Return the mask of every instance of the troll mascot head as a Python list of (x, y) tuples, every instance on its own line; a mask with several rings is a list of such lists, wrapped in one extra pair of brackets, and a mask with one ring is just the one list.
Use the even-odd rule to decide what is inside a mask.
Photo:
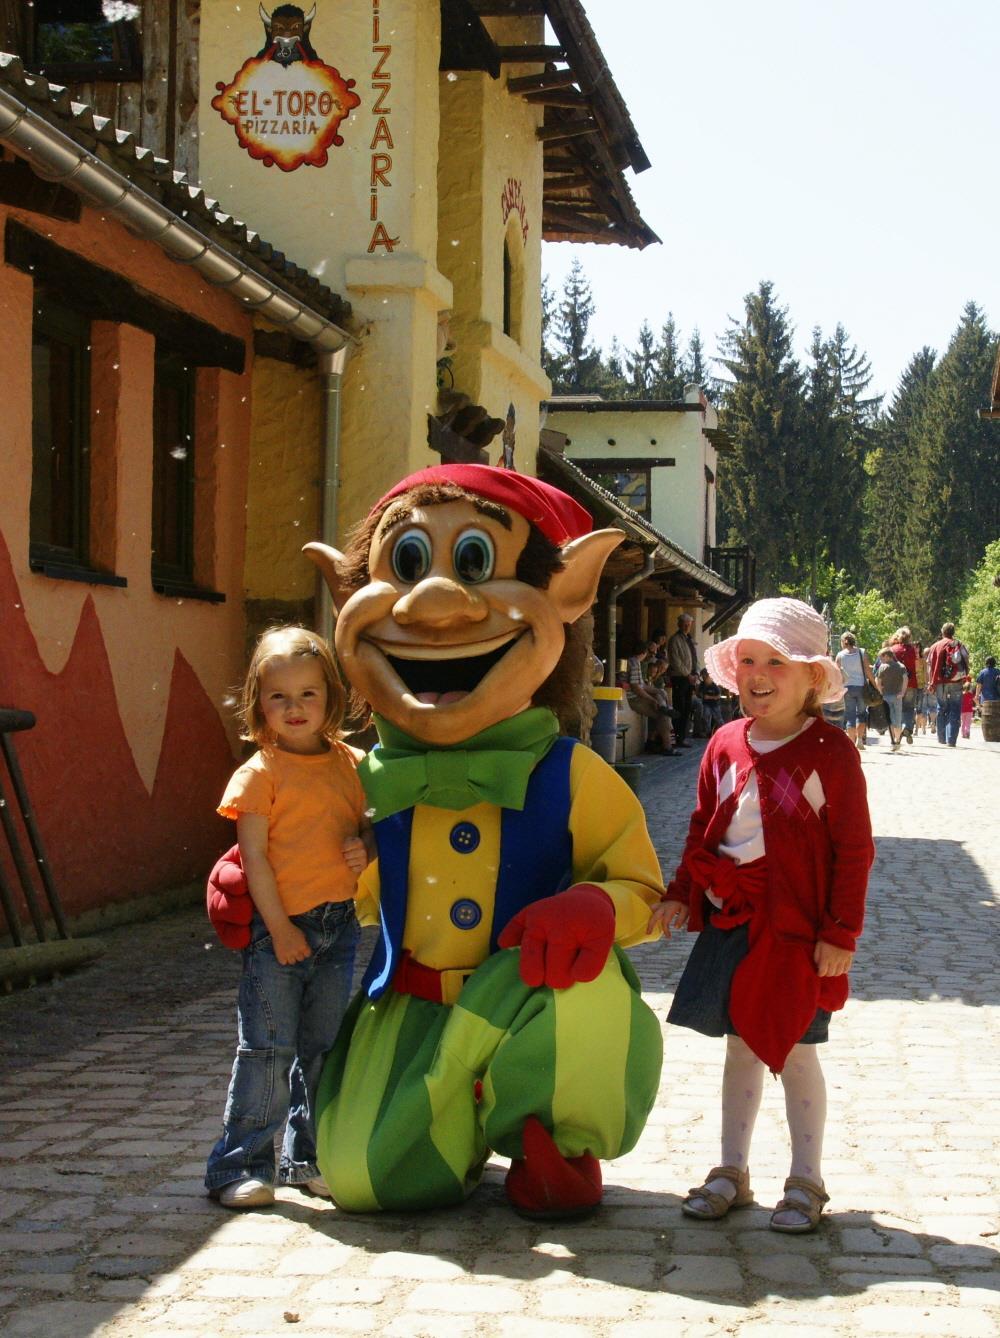
[(506, 470), (475, 464), (435, 466), (405, 479), (378, 502), (343, 554), (314, 543), (305, 550), (323, 571), (337, 608), (336, 649), (349, 683), (372, 706), (380, 743), (359, 766), (373, 815), (378, 855), (358, 885), (358, 917), (381, 931), (364, 980), (325, 1068), (316, 1104), (318, 1162), (339, 1207), (355, 1211), (424, 1209), (461, 1202), (476, 1186), (491, 1150), (511, 1159), (504, 1186), (510, 1203), (525, 1216), (559, 1217), (591, 1212), (602, 1200), (601, 1158), (617, 1157), (635, 1145), (655, 1096), (661, 1060), (660, 1032), (622, 948), (644, 940), (651, 905), (663, 894), (659, 868), (636, 796), (595, 752), (560, 735), (553, 709), (577, 674), (566, 672), (568, 629), (593, 603), (604, 562), (623, 536), (616, 530), (591, 531), (590, 517), (575, 501), (544, 482)]
[(578, 686), (568, 662), (566, 629), (591, 607), (606, 558), (624, 537), (619, 530), (591, 531), (590, 515), (570, 497), (538, 479), (479, 464), (454, 464), (427, 469), (402, 481), (380, 500), (353, 536), (346, 556), (317, 543), (304, 549), (322, 570), (337, 609), (336, 648), (347, 679), (378, 715), (431, 747), (454, 746), (536, 704), (557, 708)]

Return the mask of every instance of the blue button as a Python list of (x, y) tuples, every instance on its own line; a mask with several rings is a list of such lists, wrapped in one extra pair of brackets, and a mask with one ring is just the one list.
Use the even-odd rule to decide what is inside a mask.
[(471, 853), (479, 846), (481, 838), (479, 830), (472, 822), (460, 822), (453, 827), (450, 833), (450, 844), (457, 853)]
[(481, 921), (483, 912), (480, 906), (474, 901), (470, 899), (460, 899), (453, 904), (450, 911), (450, 917), (453, 923), (457, 928), (466, 930), (475, 928)]

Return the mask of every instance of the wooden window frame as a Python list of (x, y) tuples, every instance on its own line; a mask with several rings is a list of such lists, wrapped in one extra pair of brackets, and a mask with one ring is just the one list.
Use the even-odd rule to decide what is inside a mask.
[[(135, 19), (125, 19), (108, 23), (112, 33), (116, 55), (116, 59), (83, 61), (42, 61), (39, 29), (46, 21), (46, 0), (34, 0), (25, 27), (26, 63), (30, 69), (37, 70), (51, 81), (73, 84), (99, 82), (134, 82), (143, 79), (143, 65), (141, 27), (141, 14)], [(108, 21), (83, 16), (77, 22), (94, 26)]]
[[(29, 524), (29, 569), (57, 579), (68, 579), (94, 584), (126, 586), (126, 579), (91, 565), (91, 479), (90, 458), (91, 362), (90, 357), (91, 323), (86, 316), (61, 302), (52, 292), (40, 286), (35, 289), (32, 334), (32, 482)], [(47, 340), (58, 340), (70, 349), (71, 374), (68, 453), (70, 531), (67, 543), (54, 542), (51, 527), (53, 495), (49, 485), (45, 537), (39, 537), (39, 475), (46, 466), (41, 460), (39, 396), (42, 391), (33, 353), (40, 341), (39, 336)]]
[[(645, 474), (646, 505), (644, 509), (639, 509), (626, 502), (634, 511), (645, 519), (651, 519), (651, 493), (652, 471), (656, 467), (673, 466), (677, 463), (675, 457), (639, 458), (609, 458), (573, 457), (573, 463), (601, 487), (606, 486), (597, 474), (616, 473)], [(623, 500), (618, 493), (613, 493), (619, 500)]]

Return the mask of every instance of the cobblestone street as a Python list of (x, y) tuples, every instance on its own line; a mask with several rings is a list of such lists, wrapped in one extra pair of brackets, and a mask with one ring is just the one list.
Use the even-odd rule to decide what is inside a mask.
[[(500, 1162), (463, 1209), (417, 1216), (347, 1217), (326, 1203), (283, 1189), (273, 1209), (239, 1215), (207, 1200), (201, 1186), (205, 1155), (218, 1131), (233, 1050), (237, 958), (217, 945), (199, 907), (106, 934), (106, 956), (74, 975), (0, 1000), (0, 1332), (15, 1337), (273, 1335), (285, 1332), (566, 1338), (733, 1334), (745, 1338), (846, 1338), (928, 1334), (977, 1338), (1000, 1334), (1000, 1098), (998, 901), (1000, 897), (999, 745), (985, 745), (978, 735), (952, 751), (927, 735), (896, 756), (883, 740), (863, 755), (879, 852), (849, 1001), (822, 1053), (831, 1103), (823, 1172), (832, 1202), (815, 1236), (779, 1236), (766, 1228), (788, 1167), (781, 1084), (768, 1084), (751, 1161), (757, 1204), (714, 1225), (681, 1216), (679, 1199), (718, 1159), (718, 1113), (723, 1044), (668, 1028), (661, 1096), (637, 1150), (605, 1168), (607, 1198), (600, 1214), (580, 1225), (537, 1226), (516, 1218), (504, 1203)], [(666, 873), (672, 870), (687, 828), (701, 743), (680, 759), (647, 759), (640, 790)], [(689, 943), (643, 947), (633, 955), (653, 1008), (664, 1018)]]

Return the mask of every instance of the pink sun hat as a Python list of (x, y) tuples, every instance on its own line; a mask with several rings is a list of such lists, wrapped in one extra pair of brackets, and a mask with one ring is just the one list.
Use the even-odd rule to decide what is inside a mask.
[(737, 691), (736, 675), (738, 644), (744, 640), (756, 640), (768, 645), (790, 660), (818, 664), (824, 671), (826, 681), (819, 686), (820, 703), (841, 700), (846, 690), (843, 675), (829, 653), (829, 629), (821, 616), (807, 604), (797, 599), (783, 597), (758, 600), (741, 617), (736, 634), (705, 650), (705, 662), (713, 679), (719, 684), (733, 692)]

